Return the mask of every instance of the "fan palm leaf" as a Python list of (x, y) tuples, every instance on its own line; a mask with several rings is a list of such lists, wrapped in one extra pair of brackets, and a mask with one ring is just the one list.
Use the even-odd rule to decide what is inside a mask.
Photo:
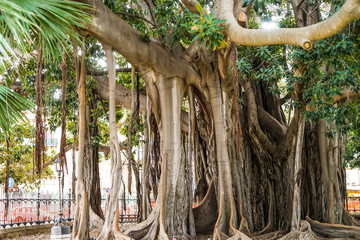
[(11, 123), (12, 124), (20, 120), (24, 120), (27, 118), (24, 114), (25, 111), (30, 109), (34, 107), (34, 103), (31, 102), (25, 98), (5, 86), (0, 84), (0, 127), (4, 132), (8, 132), (11, 127)]
[(88, 9), (87, 5), (78, 2), (62, 0), (8, 0), (0, 0), (0, 62), (7, 61), (16, 56), (14, 48), (21, 52), (26, 52), (29, 47), (35, 44), (37, 40), (41, 39), (46, 58), (57, 56), (62, 53), (69, 38), (79, 39), (79, 35), (74, 31), (74, 27), (82, 28), (84, 23), (89, 20), (88, 16), (83, 10)]

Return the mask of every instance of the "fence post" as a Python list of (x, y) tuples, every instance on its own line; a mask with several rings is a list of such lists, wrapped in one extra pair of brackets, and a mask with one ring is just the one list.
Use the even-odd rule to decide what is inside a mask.
[(40, 224), (40, 187), (38, 187), (38, 191), (37, 206), (37, 222), (35, 223)]

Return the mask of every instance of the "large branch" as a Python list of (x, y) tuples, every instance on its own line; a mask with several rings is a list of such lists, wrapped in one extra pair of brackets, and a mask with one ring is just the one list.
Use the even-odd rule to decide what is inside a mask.
[(334, 97), (333, 98), (334, 103), (342, 103), (348, 100), (349, 100), (360, 97), (360, 92), (357, 92), (351, 89), (346, 89), (341, 92), (341, 95), (338, 95)]
[(230, 40), (241, 45), (254, 46), (259, 46), (279, 44), (289, 44), (299, 46), (309, 50), (312, 46), (312, 42), (333, 36), (348, 24), (352, 21), (360, 18), (360, 0), (347, 0), (339, 11), (337, 12), (331, 17), (325, 21), (310, 26), (299, 28), (293, 28), (273, 29), (269, 30), (265, 29), (250, 29), (242, 28), (237, 22), (233, 13), (234, 0), (222, 0), (220, 6), (220, 15), (221, 19), (225, 19), (226, 21), (225, 25), (227, 34)]
[[(115, 92), (116, 100), (116, 105), (119, 106), (129, 109), (131, 108), (131, 91), (128, 89), (118, 84), (116, 84)], [(99, 94), (102, 99), (109, 100), (109, 93), (108, 78), (105, 76), (95, 76), (93, 77), (97, 80), (96, 89), (97, 93)], [(142, 114), (146, 114), (146, 96), (142, 94), (140, 94), (140, 106), (139, 110)]]
[(178, 77), (182, 79), (186, 79), (189, 83), (199, 80), (199, 77), (191, 65), (186, 62), (182, 57), (172, 53), (171, 51), (166, 49), (156, 41), (151, 39), (149, 41), (143, 40), (142, 34), (135, 29), (115, 14), (99, 0), (78, 0), (89, 4), (93, 7), (91, 23), (87, 24), (87, 30), (90, 34), (101, 42), (109, 45), (123, 56), (127, 61), (136, 66), (146, 67), (153, 70), (158, 73), (162, 74), (168, 78)]
[[(52, 157), (46, 162), (43, 165), (44, 170), (46, 168), (50, 165), (58, 158), (59, 158), (60, 154), (61, 153), (58, 153)], [(103, 152), (106, 157), (108, 155), (110, 151), (110, 147), (108, 146), (99, 145), (99, 152)], [(69, 144), (71, 145), (66, 146), (65, 151), (66, 152), (73, 150), (73, 144)], [(125, 149), (125, 146), (119, 144), (121, 149)], [(78, 146), (76, 144), (75, 149), (76, 150), (78, 150)]]

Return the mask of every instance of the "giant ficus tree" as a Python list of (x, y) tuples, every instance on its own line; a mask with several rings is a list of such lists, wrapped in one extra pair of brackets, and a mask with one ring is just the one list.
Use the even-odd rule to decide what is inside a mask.
[[(352, 29), (349, 24), (360, 17), (360, 1), (348, 0), (339, 7), (339, 3), (294, 0), (288, 1), (288, 21), (285, 28), (271, 30), (257, 29), (252, 17), (254, 13), (253, 8), (265, 10), (270, 4), (281, 5), (282, 1), (245, 1), (237, 0), (201, 1), (202, 6), (194, 0), (172, 1), (113, 1), (85, 0), (92, 8), (89, 12), (93, 18), (84, 31), (103, 43), (107, 54), (109, 77), (113, 83), (114, 67), (111, 50), (117, 51), (140, 73), (145, 82), (148, 95), (152, 104), (150, 112), (160, 136), (161, 164), (161, 174), (155, 207), (147, 219), (126, 232), (136, 239), (168, 239), (172, 235), (192, 237), (199, 233), (213, 231), (213, 239), (248, 239), (248, 236), (265, 239), (277, 239), (292, 230), (285, 238), (333, 237), (358, 238), (360, 234), (358, 224), (343, 208), (345, 192), (343, 166), (344, 140), (341, 127), (353, 121), (346, 113), (349, 102), (358, 96), (357, 55), (358, 40), (338, 37), (328, 42), (318, 41), (331, 37), (344, 29), (346, 33), (356, 34), (356, 26)], [(120, 181), (116, 145), (112, 149), (114, 163), (112, 173), (113, 183), (107, 210), (112, 212)], [(116, 214), (107, 213), (100, 239), (107, 239), (111, 236), (120, 239), (127, 237), (119, 233), (116, 222)], [(201, 203), (196, 208), (192, 209), (192, 174), (196, 183), (195, 196)], [(330, 13), (323, 18), (321, 8), (326, 3)], [(114, 101), (114, 85), (109, 85), (110, 101)], [(287, 118), (283, 107), (285, 103), (289, 104)], [(285, 81), (287, 86), (279, 90), (280, 83)], [(326, 51), (334, 45), (334, 54)], [(303, 47), (304, 51), (292, 46)], [(278, 46), (254, 48), (269, 45)], [(346, 46), (342, 51), (338, 51), (342, 46)], [(88, 231), (84, 228), (76, 232)], [(340, 62), (338, 56), (344, 56)]]
[[(98, 134), (88, 123), (97, 124), (90, 113), (96, 108), (98, 97), (109, 100), (110, 146), (112, 162), (112, 188), (109, 195), (103, 229), (98, 239), (126, 239), (130, 233), (134, 239), (168, 239), (173, 235), (189, 238), (202, 233), (213, 233), (213, 239), (276, 239), (292, 232), (283, 238), (310, 238), (315, 236), (339, 238), (360, 238), (358, 223), (344, 210), (343, 203), (345, 195), (343, 161), (346, 131), (357, 132), (356, 100), (359, 88), (357, 56), (359, 27), (353, 21), (360, 17), (360, 0), (335, 1), (292, 0), (288, 1), (266, 0), (244, 1), (240, 0), (196, 1), (142, 0), (120, 1), (81, 0), (91, 6), (87, 10), (92, 19), (84, 27), (71, 19), (81, 34), (95, 38), (104, 46), (108, 67), (109, 81), (99, 72), (85, 65), (93, 51), (86, 51), (86, 44), (81, 45), (81, 61), (77, 59), (77, 46), (73, 38), (74, 65), (67, 61), (71, 83), (77, 81), (79, 92), (79, 160), (77, 166), (77, 207), (73, 229), (73, 239), (89, 239), (89, 225), (95, 212), (98, 217), (103, 218), (97, 199), (99, 190), (97, 147), (92, 148), (90, 139)], [(147, 141), (143, 157), (142, 216), (144, 221), (124, 233), (120, 232), (117, 223), (117, 199), (121, 182), (121, 169), (120, 148), (117, 137), (116, 106), (132, 107), (134, 99), (127, 89), (114, 84), (119, 61), (113, 51), (119, 52), (132, 66), (132, 71), (140, 74), (146, 86), (146, 96), (138, 93), (138, 111), (147, 117), (144, 136)], [(15, 1), (19, 6), (8, 1), (0, 1), (4, 9), (15, 9), (22, 14), (9, 15), (10, 11), (1, 15), (2, 25), (19, 16), (17, 27), (5, 32), (0, 51), (3, 56), (12, 57), (16, 54), (9, 45), (30, 42), (29, 36), (35, 32), (50, 37), (56, 29), (70, 35), (74, 32), (67, 23), (65, 29), (59, 27), (68, 14), (51, 14), (51, 8), (35, 13), (37, 8), (43, 9), (41, 1), (34, 1), (34, 6), (25, 1)], [(281, 29), (259, 30), (257, 18), (277, 10), (287, 16), (281, 22)], [(96, 81), (96, 96), (89, 93), (87, 71)], [(149, 198), (150, 188), (157, 201), (150, 214)], [(56, 28), (42, 33), (37, 23)], [(48, 1), (51, 6), (67, 6), (64, 2)], [(26, 30), (24, 36), (12, 35), (16, 31)], [(82, 7), (69, 1), (72, 11), (79, 16), (73, 7)], [(193, 197), (200, 203), (192, 209)], [(44, 38), (33, 38), (37, 44)], [(55, 34), (56, 40), (64, 36)], [(42, 20), (55, 17), (54, 21)], [(36, 22), (27, 20), (26, 15)]]

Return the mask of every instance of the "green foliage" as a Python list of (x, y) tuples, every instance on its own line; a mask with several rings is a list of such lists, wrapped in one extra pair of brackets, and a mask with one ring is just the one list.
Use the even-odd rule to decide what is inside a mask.
[(344, 156), (346, 163), (352, 168), (356, 168), (354, 167), (360, 168), (360, 120), (358, 116), (357, 118), (357, 122), (353, 123), (351, 127), (354, 129), (350, 132), (348, 142), (346, 146), (346, 152)]
[(77, 27), (83, 27), (83, 23), (89, 19), (87, 14), (82, 11), (88, 7), (84, 4), (72, 1), (58, 0), (34, 0), (30, 1), (16, 0), (9, 1), (5, 0), (0, 0), (0, 7), (1, 11), (0, 18), (0, 25), (1, 29), (0, 38), (0, 61), (3, 65), (3, 61), (11, 61), (12, 58), (16, 58), (20, 53), (29, 52), (29, 46), (33, 45), (38, 46), (40, 40), (45, 50), (44, 52), (47, 59), (61, 54), (66, 45), (69, 37), (75, 39), (79, 38), (77, 32), (72, 28)]
[(199, 45), (202, 45), (205, 40), (206, 42), (206, 48), (211, 49), (214, 51), (219, 48), (225, 47), (226, 43), (224, 40), (224, 36), (222, 32), (224, 28), (220, 25), (226, 20), (221, 20), (215, 17), (214, 16), (214, 12), (207, 12), (206, 8), (202, 8), (200, 4), (197, 4), (196, 7), (200, 14), (198, 15), (193, 14), (194, 21), (192, 23), (193, 27), (190, 33), (197, 33), (197, 35), (191, 40), (194, 41), (200, 38)]
[[(22, 185), (25, 187), (21, 190), (29, 190), (35, 188), (35, 183), (39, 180), (37, 179), (38, 175), (37, 174), (33, 175), (33, 160), (34, 142), (33, 138), (35, 130), (33, 125), (29, 122), (25, 123), (21, 123), (13, 124), (12, 128), (8, 131), (6, 136), (0, 129), (0, 185), (4, 185), (6, 174), (6, 160), (8, 159), (10, 162), (10, 167), (9, 176), (14, 178), (15, 182), (17, 186)], [(49, 167), (42, 171), (42, 177), (45, 178), (50, 176), (53, 174)], [(9, 143), (9, 149), (7, 149), (7, 145), (6, 141), (10, 142)]]
[(34, 104), (25, 98), (18, 94), (14, 92), (10, 89), (0, 84), (0, 127), (5, 134), (10, 130), (11, 124), (16, 122), (18, 120), (24, 120), (26, 119), (24, 111), (29, 110), (34, 107)]
[(311, 111), (306, 114), (308, 118), (314, 121), (321, 119), (328, 119), (330, 123), (334, 121), (338, 129), (345, 133), (350, 130), (350, 124), (355, 121), (354, 111), (357, 106), (351, 101), (346, 101), (336, 105), (334, 101), (335, 96), (341, 95), (342, 91), (347, 89), (351, 89), (356, 92), (360, 91), (359, 68), (360, 66), (357, 60), (359, 53), (360, 38), (353, 34), (338, 34), (333, 37), (325, 40), (320, 41), (314, 45), (313, 51), (308, 51), (300, 50), (293, 55), (294, 58), (298, 59), (308, 66), (303, 77), (306, 81), (306, 87), (304, 90), (304, 98), (315, 111)]

